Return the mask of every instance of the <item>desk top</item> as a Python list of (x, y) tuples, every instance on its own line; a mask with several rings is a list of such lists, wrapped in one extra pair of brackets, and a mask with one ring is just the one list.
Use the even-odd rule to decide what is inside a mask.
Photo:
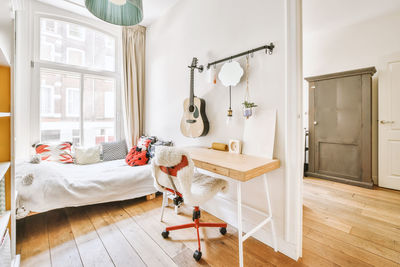
[(228, 152), (214, 150), (202, 147), (187, 147), (182, 148), (187, 151), (191, 157), (196, 167), (203, 169), (244, 182), (268, 172), (280, 168), (280, 161), (275, 159), (271, 159), (255, 156), (240, 154), (236, 154)]

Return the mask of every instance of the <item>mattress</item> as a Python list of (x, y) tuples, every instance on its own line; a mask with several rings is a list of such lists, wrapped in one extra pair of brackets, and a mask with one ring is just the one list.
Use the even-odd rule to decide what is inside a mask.
[(128, 166), (123, 159), (119, 160), (109, 161), (87, 165), (65, 164), (61, 163), (44, 161), (39, 164), (23, 163), (16, 164), (16, 188), (18, 192), (17, 209), (17, 218), (25, 217), (30, 212), (43, 212), (58, 208), (79, 206), (130, 199), (144, 196), (153, 193), (157, 191), (154, 186), (150, 165), (139, 166), (135, 167)]

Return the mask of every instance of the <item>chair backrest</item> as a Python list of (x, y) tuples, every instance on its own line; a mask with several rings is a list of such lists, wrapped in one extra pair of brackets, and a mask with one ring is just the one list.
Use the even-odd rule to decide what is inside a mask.
[(151, 162), (153, 178), (154, 178), (154, 184), (157, 189), (161, 191), (166, 191), (165, 188), (175, 189), (174, 188), (168, 176), (168, 172), (173, 181), (178, 192), (182, 194), (184, 198), (191, 198), (191, 188), (194, 170), (194, 165), (188, 153), (181, 149), (173, 147), (165, 146), (157, 146), (155, 152), (155, 156)]

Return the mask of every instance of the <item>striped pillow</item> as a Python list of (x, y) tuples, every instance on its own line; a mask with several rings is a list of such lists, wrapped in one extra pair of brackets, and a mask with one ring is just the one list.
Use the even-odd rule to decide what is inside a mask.
[(103, 155), (103, 161), (108, 161), (121, 159), (125, 159), (126, 156), (128, 152), (127, 147), (125, 140), (121, 140), (123, 141), (112, 142), (102, 143)]
[(62, 142), (64, 143), (54, 144), (36, 144), (35, 147), (36, 154), (39, 155), (42, 161), (53, 161), (63, 163), (73, 163), (73, 158), (71, 152), (72, 143), (68, 142)]

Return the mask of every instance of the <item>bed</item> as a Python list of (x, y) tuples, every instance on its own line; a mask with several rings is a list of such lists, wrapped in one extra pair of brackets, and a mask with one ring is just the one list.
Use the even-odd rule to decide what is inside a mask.
[(153, 184), (153, 179), (151, 173), (150, 165), (139, 166), (135, 167), (128, 166), (123, 159), (87, 165), (66, 164), (47, 161), (43, 161), (39, 164), (25, 163), (27, 162), (17, 164), (16, 169), (16, 187), (18, 192), (17, 207), (17, 218), (19, 219), (31, 214), (43, 212), (59, 208), (79, 206), (137, 198), (153, 194), (157, 191)]

